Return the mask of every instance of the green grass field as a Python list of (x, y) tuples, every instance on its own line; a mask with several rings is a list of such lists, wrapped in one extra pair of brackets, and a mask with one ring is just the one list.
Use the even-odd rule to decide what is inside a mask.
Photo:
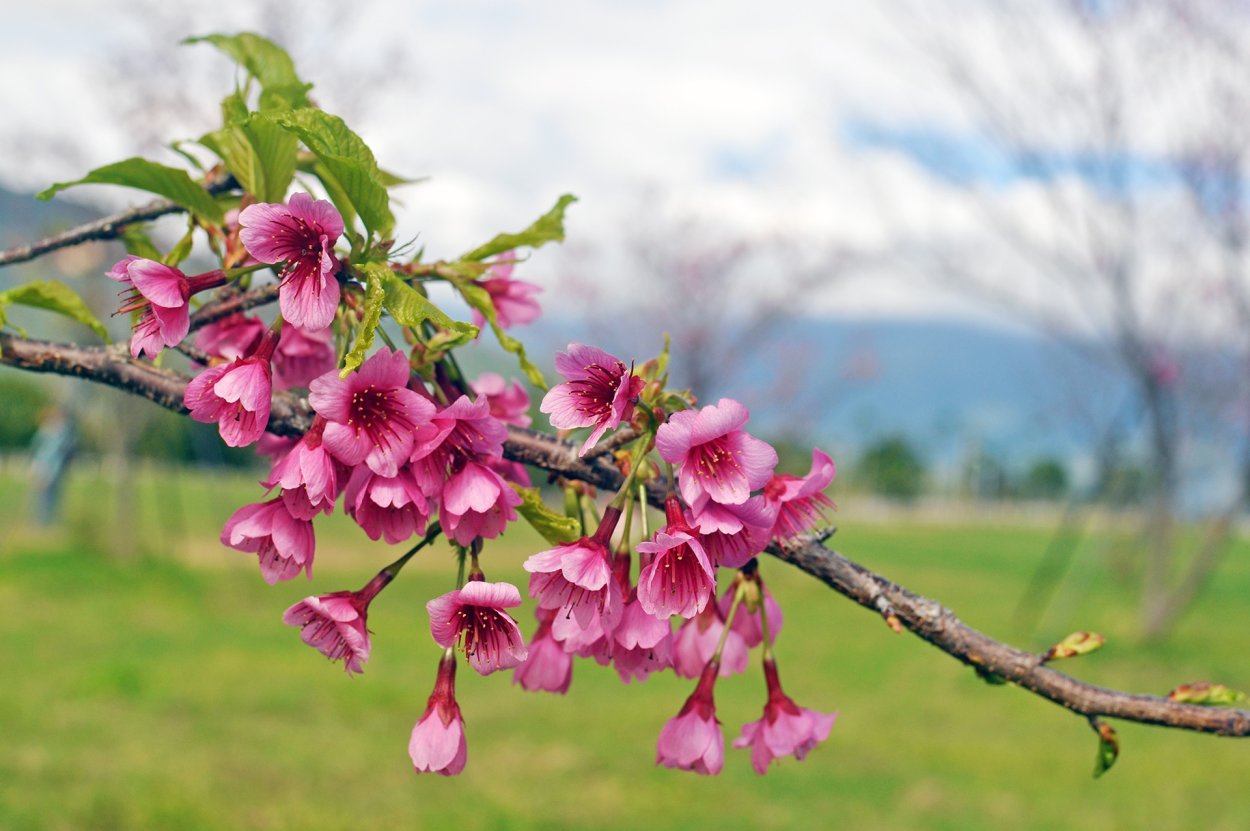
[[(336, 518), (320, 526), (315, 580), (265, 586), (251, 557), (219, 546), (215, 536), (230, 510), (258, 494), (240, 477), (196, 480), (144, 474), (125, 528), (137, 542), (124, 557), (99, 553), (119, 532), (109, 487), (84, 473), (71, 482), (64, 531), (29, 531), (21, 482), (12, 472), (0, 477), (0, 639), (6, 646), (0, 697), (0, 827), (8, 829), (668, 828), (1109, 829), (1244, 829), (1250, 826), (1250, 743), (1116, 723), (1123, 749), (1119, 763), (1102, 780), (1091, 779), (1096, 741), (1085, 722), (1019, 689), (986, 686), (968, 670), (909, 635), (895, 636), (878, 619), (785, 565), (766, 560), (762, 567), (786, 613), (777, 653), (786, 687), (802, 706), (841, 712), (832, 737), (804, 762), (784, 761), (764, 778), (753, 774), (745, 751), (728, 751), (724, 775), (708, 779), (653, 767), (655, 736), (693, 686), (670, 676), (625, 688), (609, 669), (579, 664), (568, 697), (523, 693), (504, 674), (483, 678), (463, 669), (457, 680), (469, 738), (469, 765), (459, 778), (417, 776), (406, 758), (406, 738), (430, 691), (438, 650), (429, 637), (423, 602), (455, 580), (445, 548), (424, 552), (373, 606), (374, 653), (363, 677), (347, 678), (280, 622), (282, 610), (305, 594), (357, 587), (394, 554)], [(1098, 546), (1082, 553), (1038, 635), (1025, 643), (1009, 623), (1016, 596), (1047, 537), (1045, 529), (857, 523), (853, 507), (842, 506), (838, 548), (917, 591), (940, 598), (976, 627), (1038, 649), (1078, 628), (1106, 633), (1108, 647), (1065, 667), (1081, 678), (1137, 691), (1164, 692), (1177, 683), (1210, 679), (1250, 688), (1250, 545), (1235, 547), (1197, 609), (1166, 644), (1146, 647), (1135, 639), (1132, 601), (1110, 575)], [(764, 688), (754, 664), (750, 674), (721, 681), (716, 700), (728, 738), (760, 713)], [(524, 584), (520, 561), (540, 543), (520, 533), (486, 549), (487, 576)]]

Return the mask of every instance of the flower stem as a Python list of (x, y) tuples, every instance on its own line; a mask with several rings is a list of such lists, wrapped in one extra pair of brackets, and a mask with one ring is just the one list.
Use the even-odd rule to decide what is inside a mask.
[[(724, 627), (719, 640), (715, 651), (711, 659), (719, 664), (734, 619), (741, 603), (745, 595), (745, 591), (740, 583), (734, 594), (731, 605), (725, 620)], [(710, 599), (709, 602), (714, 602), (714, 599)]]

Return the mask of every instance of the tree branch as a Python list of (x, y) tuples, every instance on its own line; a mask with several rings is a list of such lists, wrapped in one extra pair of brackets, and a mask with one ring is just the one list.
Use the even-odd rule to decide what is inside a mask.
[[(1215, 708), (1175, 702), (1163, 697), (1127, 693), (1088, 684), (1043, 665), (1041, 657), (995, 640), (963, 623), (954, 613), (936, 601), (911, 592), (819, 543), (819, 537), (810, 537), (793, 544), (770, 546), (769, 553), (823, 582), (847, 598), (876, 613), (891, 612), (902, 625), (922, 639), (965, 664), (1002, 677), (1050, 701), (1086, 717), (1106, 716), (1143, 723), (1235, 737), (1250, 737), (1250, 710)], [(122, 346), (86, 347), (26, 339), (0, 334), (0, 363), (27, 370), (75, 376), (123, 389), (181, 413), (186, 413), (182, 400), (188, 378), (131, 358)], [(606, 458), (580, 459), (573, 444), (550, 435), (511, 426), (504, 454), (509, 458), (610, 490), (620, 485), (621, 474)], [(289, 393), (274, 393), (268, 430), (286, 436), (299, 436), (311, 425), (311, 412), (306, 401)], [(659, 482), (649, 484), (649, 499), (661, 506), (665, 489)]]
[[(126, 226), (139, 222), (149, 221), (165, 215), (186, 211), (184, 207), (168, 200), (155, 200), (145, 205), (119, 212), (78, 226), (28, 245), (19, 245), (0, 252), (0, 267), (29, 261), (56, 250), (91, 241), (115, 239), (122, 234)], [(238, 186), (232, 175), (210, 175), (205, 188), (209, 193), (215, 194)]]

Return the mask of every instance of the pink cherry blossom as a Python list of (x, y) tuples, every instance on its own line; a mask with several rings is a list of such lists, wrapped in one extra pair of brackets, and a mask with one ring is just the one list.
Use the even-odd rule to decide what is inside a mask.
[(522, 497), (503, 480), (501, 476), (487, 466), (469, 461), (449, 479), (443, 489), (439, 512), (440, 521), (443, 531), (449, 539), (466, 546), (478, 538), (495, 538), (504, 532), (507, 523), (517, 520), (516, 507), (522, 503)]
[(560, 429), (594, 427), (578, 454), (585, 455), (607, 430), (616, 428), (631, 417), (636, 400), (644, 384), (621, 360), (593, 346), (571, 343), (567, 352), (557, 353), (555, 360), (556, 370), (567, 379), (547, 392), (540, 405), (540, 411), (549, 414), (551, 424)]
[(227, 521), (221, 535), (222, 543), (237, 550), (257, 554), (262, 575), (269, 585), (293, 578), (302, 570), (311, 578), (315, 541), (312, 523), (292, 516), (281, 499), (277, 498), (267, 502), (245, 505), (234, 513)]
[[(724, 619), (716, 604), (709, 603), (701, 613), (683, 623), (678, 629), (673, 642), (673, 669), (681, 677), (697, 677), (714, 653), (725, 628)], [(731, 628), (726, 640), (720, 663), (720, 673), (724, 676), (744, 672), (747, 667), (749, 656), (748, 647), (740, 634)]]
[(408, 467), (400, 468), (394, 477), (379, 476), (366, 466), (359, 466), (352, 472), (344, 494), (344, 509), (373, 541), (382, 538), (392, 544), (401, 543), (416, 535), (425, 533), (432, 508)]
[(279, 391), (298, 387), (305, 388), (317, 377), (335, 369), (337, 365), (333, 330), (328, 327), (316, 330), (306, 330), (294, 325), (285, 325), (282, 330), (280, 340), (274, 355), (273, 365), (275, 386)]
[(414, 471), (422, 487), (431, 498), (439, 498), (449, 478), (469, 461), (484, 463), (490, 459), (501, 459), (503, 446), (507, 436), (507, 427), (490, 413), (489, 400), (483, 395), (474, 400), (462, 395), (449, 405), (436, 412), (427, 424), (423, 425), (415, 434), (411, 460)]
[(332, 321), (340, 299), (340, 288), (335, 273), (339, 264), (332, 250), (344, 230), (342, 217), (329, 201), (312, 199), (307, 193), (294, 193), (287, 204), (257, 203), (244, 208), (239, 215), (240, 238), (249, 253), (259, 261), (271, 264), (284, 263), (280, 273), (279, 305), (283, 318), (289, 323), (309, 330), (324, 329)]
[[(515, 266), (514, 252), (505, 252), (501, 257), (501, 262), (495, 263), (488, 271), (489, 277), (475, 282), (489, 294), (496, 313), (496, 323), (504, 329), (533, 322), (541, 315), (541, 308), (532, 295), (542, 290), (538, 285), (510, 278)], [(481, 327), (485, 324), (485, 317), (476, 309), (471, 309), (474, 325)]]
[(309, 404), (328, 421), (323, 440), (330, 452), (343, 463), (354, 467), (363, 462), (378, 475), (393, 477), (412, 451), (414, 432), (429, 421), (434, 412), (434, 405), (427, 399), (407, 388), (410, 371), (408, 359), (404, 353), (383, 348), (373, 355), (345, 379), (340, 379), (337, 371), (330, 371), (310, 383)]
[(278, 337), (270, 329), (252, 355), (205, 370), (189, 382), (184, 394), (184, 403), (194, 420), (207, 423), (217, 422), (220, 435), (226, 444), (233, 447), (245, 446), (258, 440), (264, 431), (269, 419), (271, 403), (271, 376), (270, 359)]
[(656, 448), (665, 460), (679, 466), (678, 481), (682, 496), (697, 514), (708, 499), (724, 504), (741, 504), (747, 501), (752, 491), (762, 487), (769, 479), (778, 460), (776, 452), (769, 444), (752, 436), (741, 429), (750, 417), (742, 403), (723, 397), (716, 405), (709, 405), (697, 411), (675, 412), (657, 431)]
[(738, 505), (728, 505), (706, 500), (698, 512), (688, 511), (685, 518), (697, 531), (705, 550), (716, 566), (727, 568), (740, 568), (765, 548), (770, 540), (777, 510), (760, 494)]
[(627, 683), (636, 678), (641, 682), (651, 673), (671, 667), (673, 642), (671, 624), (668, 618), (660, 619), (643, 609), (635, 593), (625, 605), (620, 622), (612, 634), (612, 663), (622, 680)]
[(554, 611), (541, 609), (535, 610), (539, 623), (538, 629), (529, 641), (527, 658), (514, 670), (513, 682), (528, 691), (545, 691), (560, 694), (567, 694), (572, 678), (572, 657), (552, 636), (552, 621), (555, 616)]
[(811, 470), (804, 478), (783, 474), (774, 475), (765, 485), (764, 497), (776, 510), (776, 520), (771, 534), (781, 540), (790, 540), (815, 527), (825, 519), (825, 511), (833, 508), (833, 502), (823, 493), (837, 474), (835, 463), (829, 456), (818, 449), (813, 449)]
[(311, 519), (319, 512), (331, 514), (340, 491), (339, 478), (339, 465), (322, 445), (322, 436), (326, 422), (322, 416), (316, 416), (309, 430), (291, 450), (274, 462), (268, 479), (261, 483), (266, 488), (280, 487), (282, 497), (292, 515), (302, 519)]
[(222, 271), (213, 271), (190, 277), (177, 269), (154, 261), (133, 256), (127, 256), (112, 267), (105, 275), (131, 287), (124, 292), (117, 314), (140, 312), (140, 319), (134, 324), (131, 345), (132, 358), (144, 353), (154, 358), (167, 346), (175, 346), (185, 338), (189, 330), (188, 299), (195, 293), (224, 285), (227, 279)]
[(521, 605), (520, 594), (516, 587), (507, 583), (490, 583), (483, 580), (470, 580), (464, 587), (429, 601), (427, 605), (432, 636), (441, 647), (448, 648), (459, 642), (471, 666), (482, 675), (518, 666), (526, 659), (528, 653), (517, 623), (504, 609)]
[(530, 398), (528, 393), (518, 380), (512, 380), (510, 385), (501, 375), (491, 372), (484, 372), (470, 386), (474, 392), (487, 398), (490, 414), (503, 423), (528, 428), (532, 422), (529, 412)]
[(347, 674), (363, 672), (362, 666), (370, 655), (370, 643), (367, 622), (368, 607), (374, 598), (394, 577), (384, 570), (359, 591), (347, 591), (308, 597), (287, 609), (283, 617), (284, 624), (301, 627), (301, 639), (331, 660), (343, 660)]
[(446, 776), (459, 774), (464, 768), (467, 757), (467, 746), (462, 715), (455, 697), (455, 681), (456, 659), (449, 649), (441, 659), (434, 689), (428, 700), (426, 709), (412, 730), (409, 745), (409, 755), (416, 771), (420, 773), (435, 772)]
[[(760, 609), (752, 612), (744, 602), (739, 606), (730, 630), (740, 635), (748, 650), (763, 642), (763, 623)], [(779, 604), (761, 579), (759, 583), (762, 592), (763, 612), (767, 617), (770, 644), (774, 643), (783, 626), (784, 618)], [(731, 584), (718, 601), (718, 608), (723, 618), (728, 615), (737, 586)]]
[(595, 536), (580, 539), (531, 556), (524, 562), (523, 568), (531, 573), (528, 593), (537, 599), (540, 608), (558, 610), (557, 620), (564, 619), (583, 631), (598, 622), (605, 631), (611, 631), (619, 619), (623, 604), (620, 586), (613, 576), (608, 552), (600, 537), (610, 537), (610, 529), (605, 536), (600, 533), (606, 524), (614, 525), (619, 512), (609, 515), (615, 509), (609, 508)]
[(638, 601), (647, 613), (663, 619), (675, 615), (685, 618), (691, 618), (705, 607), (715, 587), (715, 570), (697, 537), (691, 533), (682, 516), (680, 507), (675, 497), (671, 497), (665, 502), (670, 524), (665, 529), (657, 532), (651, 541), (638, 543), (637, 549), (640, 553), (653, 555), (653, 559), (640, 571), (637, 589)]
[(203, 326), (197, 333), (195, 343), (196, 347), (210, 355), (230, 361), (244, 357), (255, 350), (268, 327), (259, 318), (241, 313), (236, 313)]
[(766, 659), (764, 667), (769, 696), (761, 719), (743, 726), (742, 735), (733, 742), (734, 748), (752, 747), (752, 765), (757, 774), (764, 775), (773, 759), (791, 754), (800, 761), (819, 743), (827, 739), (838, 713), (825, 714), (799, 707), (782, 691), (778, 677), (775, 662)]
[(656, 763), (667, 767), (693, 771), (703, 775), (716, 775), (722, 770), (724, 755), (724, 738), (716, 718), (713, 692), (719, 669), (714, 662), (709, 662), (702, 672), (697, 686), (677, 715), (665, 724), (658, 739)]

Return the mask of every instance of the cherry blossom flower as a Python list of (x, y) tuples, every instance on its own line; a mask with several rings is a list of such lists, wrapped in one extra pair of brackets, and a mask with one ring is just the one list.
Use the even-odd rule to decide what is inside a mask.
[(637, 594), (639, 603), (647, 613), (666, 620), (673, 614), (688, 619), (704, 609), (715, 587), (715, 571), (698, 538), (691, 533), (682, 516), (681, 509), (674, 496), (665, 501), (670, 525), (656, 533), (651, 541), (638, 543), (637, 549), (640, 553), (653, 555), (653, 559), (642, 569), (638, 579)]
[(764, 499), (775, 508), (776, 517), (771, 535), (783, 540), (791, 540), (813, 528), (825, 519), (825, 511), (833, 507), (833, 502), (823, 493), (836, 475), (836, 466), (832, 458), (818, 449), (813, 449), (811, 470), (805, 477), (782, 474), (774, 475), (764, 487)]
[(495, 538), (505, 530), (507, 523), (517, 520), (516, 507), (522, 503), (522, 497), (506, 483), (498, 473), (482, 464), (469, 462), (453, 475), (444, 486), (439, 513), (441, 527), (449, 539), (467, 547), (476, 538)]
[(345, 464), (355, 466), (363, 462), (379, 476), (393, 477), (412, 451), (414, 432), (430, 420), (435, 408), (429, 400), (407, 388), (410, 370), (407, 356), (401, 352), (382, 348), (345, 379), (340, 379), (337, 372), (333, 370), (313, 380), (310, 385), (309, 404), (329, 422), (324, 431), (324, 443), (333, 455)]
[(448, 650), (441, 659), (435, 685), (424, 712), (413, 728), (409, 744), (409, 754), (417, 773), (434, 772), (447, 776), (459, 774), (464, 768), (467, 757), (467, 746), (462, 715), (455, 697), (455, 680), (456, 660), (452, 651)]
[(610, 507), (594, 537), (586, 537), (531, 556), (522, 565), (530, 573), (529, 594), (537, 599), (539, 608), (557, 610), (557, 620), (564, 619), (584, 631), (594, 623), (600, 624), (605, 632), (612, 630), (619, 619), (623, 606), (620, 586), (613, 576), (608, 551), (600, 538), (610, 537), (611, 531), (601, 535), (605, 523), (614, 525), (619, 513)]
[(130, 286), (130, 291), (125, 292), (117, 313), (141, 312), (140, 320), (134, 324), (131, 342), (131, 355), (136, 358), (145, 353), (154, 359), (166, 346), (175, 346), (185, 338), (189, 330), (189, 316), (188, 301), (193, 294), (224, 285), (227, 279), (222, 271), (213, 271), (189, 277), (176, 268), (154, 261), (134, 256), (127, 256), (106, 272), (106, 276)]
[[(673, 642), (673, 669), (679, 676), (691, 678), (698, 676), (715, 651), (724, 630), (724, 618), (716, 604), (709, 603), (701, 613), (683, 623), (678, 629)], [(748, 647), (740, 634), (731, 627), (722, 653), (719, 671), (723, 677), (746, 671), (749, 658)]]
[(612, 663), (622, 680), (627, 683), (636, 678), (640, 681), (645, 680), (650, 674), (671, 667), (673, 642), (671, 624), (668, 618), (659, 619), (642, 607), (635, 592), (624, 606), (621, 620), (612, 634)]
[(294, 325), (284, 325), (278, 346), (274, 354), (273, 366), (275, 388), (282, 390), (298, 387), (305, 388), (317, 377), (337, 368), (337, 358), (334, 347), (334, 331), (328, 327), (317, 330), (306, 330)]
[(471, 666), (483, 676), (499, 670), (516, 667), (527, 658), (527, 649), (516, 621), (504, 609), (521, 605), (520, 594), (516, 587), (507, 583), (493, 583), (472, 579), (461, 588), (429, 601), (427, 605), (432, 636), (439, 645), (448, 648), (459, 642)]
[(332, 321), (340, 299), (340, 287), (335, 275), (339, 263), (332, 250), (344, 230), (343, 218), (328, 200), (315, 200), (307, 193), (294, 193), (287, 204), (257, 203), (244, 208), (239, 215), (240, 238), (249, 253), (259, 261), (270, 264), (284, 263), (280, 273), (279, 305), (283, 318), (289, 323), (309, 330), (324, 329)]
[(271, 377), (270, 358), (277, 341), (277, 335), (269, 330), (255, 351), (248, 357), (206, 369), (189, 382), (184, 394), (184, 403), (194, 420), (207, 423), (217, 422), (220, 435), (226, 444), (233, 447), (245, 446), (257, 441), (264, 431), (269, 419), (271, 404)]
[(266, 488), (280, 487), (282, 497), (292, 515), (301, 519), (311, 519), (319, 512), (331, 514), (339, 493), (340, 465), (328, 452), (322, 443), (322, 436), (326, 423), (324, 417), (316, 416), (311, 427), (296, 445), (274, 462), (268, 479), (261, 483)]
[(283, 617), (284, 624), (301, 627), (301, 637), (304, 642), (319, 651), (332, 661), (343, 660), (347, 674), (364, 672), (362, 666), (370, 655), (370, 640), (366, 623), (368, 607), (374, 598), (393, 578), (393, 574), (383, 570), (359, 591), (346, 591), (308, 597), (287, 609)]
[(724, 755), (724, 738), (716, 718), (713, 692), (719, 669), (715, 661), (710, 661), (703, 669), (698, 684), (677, 715), (666, 723), (661, 732), (657, 744), (656, 763), (667, 767), (693, 771), (703, 775), (716, 775), (722, 770)]
[(752, 491), (762, 487), (769, 479), (778, 460), (776, 452), (769, 444), (752, 436), (741, 429), (750, 416), (742, 403), (723, 397), (716, 405), (709, 405), (699, 410), (673, 413), (657, 431), (656, 448), (666, 461), (679, 466), (678, 481), (682, 497), (697, 515), (708, 499), (723, 504), (741, 504), (747, 501)]
[(743, 726), (742, 735), (733, 742), (734, 748), (752, 747), (752, 767), (762, 776), (775, 758), (791, 755), (801, 761), (817, 744), (827, 739), (838, 713), (825, 714), (799, 707), (782, 690), (774, 661), (766, 659), (764, 665), (768, 697), (761, 719)]
[(481, 463), (502, 458), (503, 444), (507, 437), (507, 430), (503, 423), (490, 414), (489, 400), (483, 395), (474, 400), (462, 395), (449, 405), (436, 412), (428, 423), (419, 428), (416, 434), (410, 459), (415, 473), (423, 489), (432, 498), (438, 498), (449, 478), (469, 461)]
[(400, 468), (394, 477), (379, 476), (366, 466), (360, 466), (353, 471), (347, 485), (344, 496), (345, 510), (373, 541), (383, 537), (390, 544), (400, 543), (416, 535), (425, 533), (431, 510), (431, 506), (408, 467)]
[[(739, 606), (730, 629), (739, 635), (748, 649), (759, 645), (763, 640), (763, 623), (760, 609), (752, 612), (745, 603)], [(769, 634), (769, 644), (774, 643), (784, 624), (784, 619), (781, 607), (761, 579), (759, 583), (762, 594), (763, 612), (767, 617), (767, 623)], [(727, 617), (737, 586), (732, 584), (717, 602), (722, 618)]]
[(572, 678), (572, 657), (552, 636), (552, 621), (556, 614), (552, 611), (539, 608), (536, 613), (539, 623), (537, 631), (529, 640), (527, 657), (514, 671), (513, 682), (528, 691), (545, 691), (560, 694), (567, 694)]
[(571, 343), (567, 352), (557, 353), (555, 363), (557, 371), (567, 379), (547, 392), (540, 405), (540, 411), (549, 414), (551, 424), (560, 429), (594, 427), (578, 454), (585, 455), (607, 430), (616, 428), (632, 415), (635, 402), (645, 383), (620, 360), (593, 346)]
[(740, 568), (752, 558), (764, 550), (771, 538), (777, 510), (759, 494), (738, 505), (727, 505), (707, 500), (698, 512), (687, 511), (686, 519), (697, 531), (705, 550), (716, 566), (727, 568)]
[[(541, 307), (532, 295), (542, 291), (541, 287), (528, 282), (511, 279), (514, 268), (514, 252), (509, 251), (501, 255), (501, 261), (492, 265), (488, 272), (489, 277), (476, 281), (490, 296), (495, 312), (496, 323), (504, 329), (533, 322), (541, 315)], [(476, 309), (471, 309), (474, 325), (481, 327), (485, 324), (485, 317)]]
[(491, 372), (484, 372), (470, 385), (475, 394), (486, 397), (491, 415), (505, 424), (510, 424), (521, 427), (529, 427), (532, 422), (529, 412), (530, 398), (528, 393), (519, 381), (513, 379), (510, 385), (501, 375)]
[(315, 546), (315, 538), (311, 521), (292, 516), (280, 497), (266, 502), (244, 505), (227, 520), (221, 535), (222, 543), (237, 550), (257, 554), (262, 575), (266, 582), (272, 585), (279, 581), (291, 579), (303, 569), (310, 580)]
[(195, 343), (196, 347), (210, 355), (230, 361), (241, 358), (253, 352), (259, 344), (267, 328), (264, 322), (256, 317), (240, 313), (236, 313), (203, 326), (197, 333)]

